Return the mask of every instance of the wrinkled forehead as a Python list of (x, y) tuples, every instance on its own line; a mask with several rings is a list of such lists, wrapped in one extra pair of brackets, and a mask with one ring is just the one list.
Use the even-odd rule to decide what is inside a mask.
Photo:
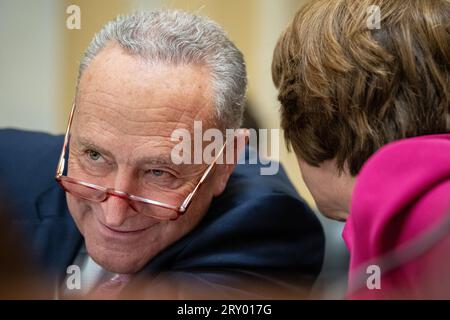
[(121, 48), (111, 47), (101, 51), (98, 55), (84, 71), (79, 83), (76, 99), (76, 108), (71, 131), (72, 140), (81, 138), (109, 153), (118, 161), (133, 161), (133, 158), (169, 154), (178, 142), (170, 138), (176, 129), (186, 129), (194, 137), (194, 121), (201, 121), (204, 130), (215, 126), (215, 110), (210, 71), (206, 67), (197, 65), (170, 65), (162, 63), (151, 63), (143, 62), (142, 58), (125, 54)]
[(177, 129), (186, 129), (193, 134), (194, 126), (194, 121), (201, 121), (204, 128), (214, 127), (215, 119), (214, 97), (212, 87), (210, 71), (206, 67), (197, 65), (171, 65), (163, 63), (145, 63), (142, 58), (125, 54), (122, 49), (115, 47), (110, 47), (101, 52), (85, 70), (80, 80), (76, 100), (76, 109), (72, 130), (73, 135), (82, 135), (87, 138), (94, 140), (99, 137), (112, 143), (117, 143), (123, 146), (144, 142), (149, 145), (156, 145), (170, 142), (172, 133)]

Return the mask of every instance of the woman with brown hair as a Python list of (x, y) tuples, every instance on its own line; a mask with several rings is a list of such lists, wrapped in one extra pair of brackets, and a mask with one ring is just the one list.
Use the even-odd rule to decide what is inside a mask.
[[(450, 209), (450, 2), (446, 0), (318, 0), (310, 2), (300, 9), (280, 38), (275, 49), (272, 67), (273, 80), (278, 89), (281, 106), (281, 123), (287, 141), (296, 153), (303, 177), (321, 212), (330, 218), (347, 221), (343, 235), (351, 254), (349, 281), (349, 298), (450, 298), (450, 225), (449, 221)], [(381, 281), (370, 284), (371, 270), (381, 271)]]

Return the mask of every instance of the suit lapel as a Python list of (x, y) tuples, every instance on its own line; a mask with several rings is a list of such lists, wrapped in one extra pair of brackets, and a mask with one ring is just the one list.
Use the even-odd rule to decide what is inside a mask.
[(66, 201), (65, 193), (56, 184), (40, 195), (36, 202), (36, 207), (39, 219), (39, 222), (34, 226), (33, 230), (35, 242), (35, 252), (41, 253), (39, 259), (44, 269), (43, 271), (48, 274), (59, 283), (63, 280), (66, 275), (67, 267), (72, 264), (82, 244), (82, 237), (69, 212)]

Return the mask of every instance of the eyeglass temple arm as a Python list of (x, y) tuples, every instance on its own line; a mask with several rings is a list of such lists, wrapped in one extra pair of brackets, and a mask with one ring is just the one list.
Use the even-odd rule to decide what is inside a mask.
[(218, 154), (210, 165), (204, 173), (194, 189), (187, 197), (180, 207), (180, 212), (185, 212), (187, 209), (193, 197), (197, 191), (200, 186), (205, 180), (216, 163), (219, 158), (223, 153), (223, 151), (225, 148), (227, 144), (227, 140), (225, 140), (225, 142)]
[(57, 169), (56, 174), (57, 177), (61, 176), (64, 170), (65, 166), (65, 162), (64, 155), (65, 155), (68, 142), (69, 134), (75, 109), (75, 103), (73, 103), (69, 118), (64, 140), (63, 148), (62, 148), (59, 160)]

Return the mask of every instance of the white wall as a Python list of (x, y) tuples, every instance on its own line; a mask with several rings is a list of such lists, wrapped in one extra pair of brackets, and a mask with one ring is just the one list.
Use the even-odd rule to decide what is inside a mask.
[(0, 128), (11, 127), (52, 132), (57, 132), (56, 110), (59, 99), (60, 89), (58, 85), (58, 72), (60, 53), (58, 36), (61, 32), (61, 28), (65, 28), (65, 9), (60, 7), (57, 0), (0, 0)]

